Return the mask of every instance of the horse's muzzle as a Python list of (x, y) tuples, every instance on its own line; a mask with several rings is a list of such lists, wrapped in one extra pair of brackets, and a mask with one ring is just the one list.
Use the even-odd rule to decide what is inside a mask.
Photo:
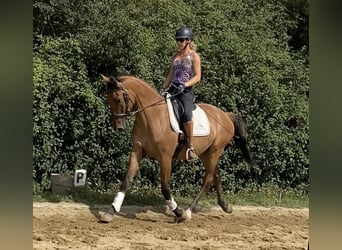
[(127, 127), (127, 119), (123, 118), (125, 119), (113, 119), (112, 121), (112, 125), (114, 129), (118, 131), (122, 131), (126, 129)]

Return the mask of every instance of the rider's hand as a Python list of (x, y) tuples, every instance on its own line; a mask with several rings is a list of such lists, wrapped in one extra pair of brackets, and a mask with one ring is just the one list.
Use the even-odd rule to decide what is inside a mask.
[(166, 89), (162, 87), (159, 89), (159, 93), (163, 96), (165, 95), (166, 91)]
[(177, 86), (179, 93), (180, 93), (184, 91), (185, 87), (185, 85), (183, 84), (179, 84), (178, 88)]

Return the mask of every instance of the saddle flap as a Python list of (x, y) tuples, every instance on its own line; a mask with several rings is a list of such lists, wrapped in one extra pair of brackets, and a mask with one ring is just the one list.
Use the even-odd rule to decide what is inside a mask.
[[(210, 132), (210, 126), (207, 115), (206, 114), (203, 109), (198, 106), (199, 105), (194, 104), (193, 116), (192, 121), (193, 119), (193, 136), (205, 136), (209, 134)], [(179, 122), (179, 114), (178, 112), (174, 110), (173, 101), (171, 101), (171, 95), (167, 93), (166, 97), (166, 101), (169, 115), (170, 123), (172, 128), (176, 133), (183, 134), (183, 132), (180, 127)], [(183, 109), (183, 107), (177, 103), (177, 109)], [(178, 118), (176, 115), (177, 112)]]

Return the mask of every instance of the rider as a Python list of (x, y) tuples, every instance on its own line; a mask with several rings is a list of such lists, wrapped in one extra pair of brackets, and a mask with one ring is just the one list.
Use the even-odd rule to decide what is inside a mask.
[(200, 81), (201, 77), (201, 60), (199, 55), (196, 51), (196, 46), (193, 41), (193, 34), (192, 30), (186, 27), (183, 27), (176, 31), (175, 38), (179, 49), (174, 53), (169, 71), (163, 84), (160, 91), (162, 95), (171, 83), (171, 86), (168, 91), (172, 94), (177, 94), (176, 98), (184, 105), (184, 113), (181, 119), (184, 126), (184, 130), (188, 145), (187, 156), (189, 160), (198, 158), (198, 157), (191, 143), (193, 130), (192, 113), (193, 104), (195, 97), (192, 87)]

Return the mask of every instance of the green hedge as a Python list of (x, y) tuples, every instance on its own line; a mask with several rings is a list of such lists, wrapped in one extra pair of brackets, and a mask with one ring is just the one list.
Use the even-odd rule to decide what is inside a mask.
[[(87, 168), (89, 186), (97, 190), (106, 190), (113, 184), (118, 184), (125, 174), (130, 144), (130, 130), (119, 134), (110, 127), (108, 109), (105, 99), (105, 87), (98, 77), (100, 73), (113, 75), (130, 74), (140, 77), (156, 87), (161, 85), (169, 67), (171, 53), (175, 48), (174, 33), (177, 28), (187, 25), (193, 28), (198, 49), (202, 59), (202, 80), (195, 88), (198, 102), (208, 102), (225, 110), (238, 113), (247, 121), (250, 147), (261, 173), (258, 179), (251, 175), (251, 169), (242, 161), (240, 152), (232, 147), (227, 149), (219, 162), (224, 190), (236, 191), (241, 189), (248, 183), (259, 185), (266, 183), (276, 184), (281, 188), (291, 187), (308, 190), (309, 182), (309, 155), (308, 151), (309, 135), (309, 94), (308, 51), (305, 37), (295, 38), (291, 36), (297, 29), (308, 30), (304, 21), (307, 1), (254, 1), (250, 0), (194, 1), (147, 1), (86, 1), (71, 3), (64, 1), (34, 1), (33, 110), (33, 178), (35, 189), (46, 190), (50, 188), (49, 176), (53, 172), (71, 173), (78, 168)], [(188, 187), (201, 185), (203, 169), (200, 163), (174, 162), (172, 188), (185, 191)], [(159, 185), (159, 166), (152, 158), (142, 161), (140, 172), (136, 180), (137, 185)]]

